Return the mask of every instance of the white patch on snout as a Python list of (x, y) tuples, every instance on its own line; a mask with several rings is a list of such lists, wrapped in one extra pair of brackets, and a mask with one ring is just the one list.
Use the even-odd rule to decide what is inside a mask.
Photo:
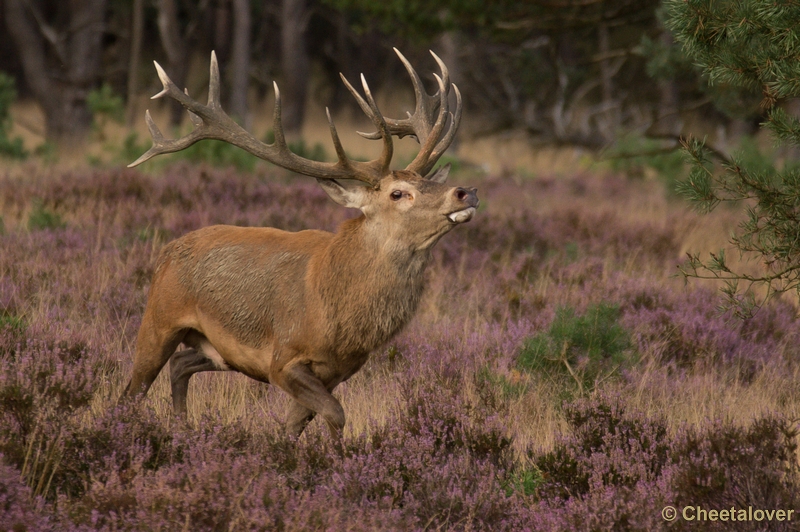
[(476, 207), (468, 207), (468, 208), (449, 214), (448, 217), (449, 220), (455, 223), (462, 223), (468, 221), (472, 218), (476, 211)]
[(205, 340), (198, 345), (198, 350), (220, 370), (229, 372), (230, 368), (222, 357), (209, 341)]

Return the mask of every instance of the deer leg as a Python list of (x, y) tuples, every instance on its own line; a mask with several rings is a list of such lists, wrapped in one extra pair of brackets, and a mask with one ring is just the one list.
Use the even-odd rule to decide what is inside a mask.
[(282, 368), (277, 376), (277, 382), (300, 406), (292, 408), (289, 430), (297, 430), (298, 436), (310, 419), (308, 413), (303, 417), (299, 417), (303, 411), (300, 407), (317, 414), (321, 415), (328, 425), (333, 437), (338, 440), (341, 436), (345, 421), (344, 410), (339, 402), (312, 371), (308, 365), (301, 363), (292, 363)]
[(286, 428), (289, 433), (295, 436), (299, 436), (310, 422), (316, 416), (316, 412), (304, 406), (295, 400), (292, 401), (287, 417)]
[(166, 331), (157, 331), (152, 323), (147, 318), (146, 314), (138, 335), (133, 367), (132, 377), (123, 393), (123, 399), (139, 395), (144, 396), (147, 392), (163, 367), (173, 354), (185, 335), (185, 331), (181, 329)]
[(170, 379), (173, 404), (173, 413), (177, 416), (185, 416), (187, 409), (187, 398), (189, 381), (191, 376), (196, 373), (206, 371), (219, 371), (220, 369), (215, 363), (204, 355), (202, 351), (194, 348), (190, 348), (174, 353), (170, 359)]

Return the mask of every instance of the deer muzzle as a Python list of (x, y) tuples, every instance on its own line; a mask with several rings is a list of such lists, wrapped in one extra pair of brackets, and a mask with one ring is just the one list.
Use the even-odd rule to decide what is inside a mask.
[(447, 216), (450, 221), (454, 223), (463, 223), (469, 221), (474, 215), (479, 204), (479, 200), (477, 197), (477, 188), (467, 189), (458, 187), (454, 189), (453, 194), (458, 203), (464, 204), (465, 208), (452, 212)]

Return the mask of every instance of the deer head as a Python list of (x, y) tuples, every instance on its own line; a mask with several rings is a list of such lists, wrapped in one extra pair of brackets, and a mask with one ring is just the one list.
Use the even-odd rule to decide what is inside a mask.
[[(198, 371), (235, 370), (282, 388), (295, 400), (287, 425), (298, 435), (317, 412), (338, 435), (344, 425), (344, 412), (330, 392), (359, 369), (371, 351), (395, 335), (412, 316), (422, 292), (430, 248), (450, 229), (473, 218), (478, 204), (476, 189), (445, 186), (449, 165), (432, 172), (434, 165), (451, 143), (461, 120), (462, 98), (441, 60), (432, 53), (441, 70), (436, 94), (427, 94), (417, 73), (401, 53), (395, 50), (411, 78), (416, 98), (415, 111), (398, 120), (382, 116), (362, 74), (363, 97), (343, 76), (342, 80), (375, 127), (375, 132), (358, 134), (383, 143), (382, 153), (369, 162), (353, 161), (346, 156), (329, 111), (328, 119), (337, 162), (318, 162), (301, 157), (290, 151), (282, 131), (280, 92), (275, 84), (274, 143), (265, 144), (243, 129), (220, 108), (219, 68), (212, 52), (208, 103), (203, 106), (178, 89), (159, 65), (155, 64), (164, 89), (153, 98), (169, 96), (187, 108), (195, 128), (186, 137), (165, 139), (147, 111), (146, 119), (154, 145), (130, 166), (137, 165), (159, 154), (179, 151), (202, 139), (224, 140), (277, 165), (315, 178), (328, 195), (343, 207), (360, 209), (363, 216), (345, 222), (335, 234), (319, 231), (285, 232), (270, 228), (208, 227), (184, 236), (164, 247), (157, 264), (137, 342), (133, 375), (125, 394), (145, 393), (166, 362), (170, 360), (174, 410), (185, 413), (189, 377)], [(414, 135), (420, 144), (420, 152), (404, 170), (390, 170), (394, 136)], [(449, 93), (455, 94), (456, 108), (450, 111)], [(188, 347), (176, 353), (180, 343)]]

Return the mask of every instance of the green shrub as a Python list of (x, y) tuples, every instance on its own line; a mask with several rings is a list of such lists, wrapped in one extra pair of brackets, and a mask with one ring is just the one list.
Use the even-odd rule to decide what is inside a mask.
[[(318, 161), (324, 161), (329, 160), (327, 153), (323, 145), (318, 142), (311, 146), (307, 145), (304, 139), (298, 139), (300, 140), (292, 141), (287, 143), (290, 150), (299, 156)], [(275, 139), (274, 132), (270, 130), (263, 136), (263, 141), (268, 144), (274, 143)], [(355, 160), (359, 160), (358, 158), (354, 158)]]
[(22, 344), (26, 342), (26, 336), (28, 325), (24, 317), (15, 313), (14, 309), (4, 308), (0, 308), (0, 357), (8, 355), (13, 356)]
[(58, 159), (58, 150), (57, 146), (54, 142), (50, 141), (45, 141), (34, 149), (34, 154), (44, 162), (49, 163), (55, 163)]
[(150, 148), (147, 142), (139, 142), (139, 136), (137, 132), (131, 131), (124, 139), (122, 145), (115, 156), (118, 160), (126, 165), (134, 161)]
[(17, 97), (14, 78), (0, 71), (0, 156), (16, 159), (25, 159), (29, 153), (24, 149), (22, 138), (18, 137), (11, 139), (9, 135), (12, 123), (10, 113), (11, 106)]
[(110, 121), (118, 123), (122, 123), (124, 119), (124, 102), (122, 97), (116, 93), (108, 83), (104, 83), (100, 88), (90, 91), (87, 97), (87, 105), (94, 118), (94, 125), (95, 129), (100, 130)]
[(665, 183), (671, 192), (675, 190), (675, 184), (687, 174), (687, 164), (684, 156), (679, 146), (665, 145), (663, 141), (651, 139), (634, 134), (627, 134), (617, 140), (614, 146), (607, 151), (604, 158), (608, 160), (611, 169), (622, 172), (631, 177), (642, 177), (647, 169), (654, 171), (659, 178)]
[(27, 326), (26, 321), (21, 317), (4, 311), (0, 313), (0, 330), (7, 329), (11, 329), (15, 331), (24, 331)]
[(233, 145), (222, 141), (214, 140), (206, 140), (196, 143), (188, 148), (174, 155), (174, 157), (195, 162), (204, 162), (216, 167), (234, 167), (239, 170), (246, 171), (253, 171), (257, 161), (256, 157)]
[[(476, 389), (482, 400), (490, 406), (496, 407), (497, 399), (502, 400), (512, 399), (520, 396), (524, 394), (527, 388), (526, 382), (515, 382), (511, 380), (503, 375), (493, 372), (490, 368), (484, 367), (476, 374)], [(496, 399), (494, 395), (499, 395)]]
[(57, 229), (65, 227), (66, 225), (61, 216), (57, 213), (43, 206), (41, 202), (35, 202), (31, 213), (29, 214), (27, 226), (29, 230), (33, 231), (34, 230)]
[(592, 388), (598, 383), (610, 377), (621, 368), (631, 365), (633, 361), (629, 349), (631, 345), (629, 334), (617, 321), (619, 317), (618, 306), (603, 303), (589, 307), (584, 314), (578, 316), (572, 307), (563, 307), (558, 309), (555, 318), (548, 331), (534, 336), (526, 341), (517, 361), (518, 369), (530, 372), (540, 372), (558, 382), (572, 382), (576, 384), (580, 393)]
[(539, 469), (535, 468), (519, 468), (512, 471), (509, 475), (505, 485), (506, 495), (510, 496), (515, 492), (525, 496), (530, 496), (536, 494), (537, 489), (544, 481), (544, 477)]
[(299, 156), (316, 161), (325, 161), (327, 158), (327, 154), (321, 143), (316, 143), (312, 146), (308, 146), (304, 140), (302, 139), (297, 141), (288, 143), (288, 146), (290, 150)]

